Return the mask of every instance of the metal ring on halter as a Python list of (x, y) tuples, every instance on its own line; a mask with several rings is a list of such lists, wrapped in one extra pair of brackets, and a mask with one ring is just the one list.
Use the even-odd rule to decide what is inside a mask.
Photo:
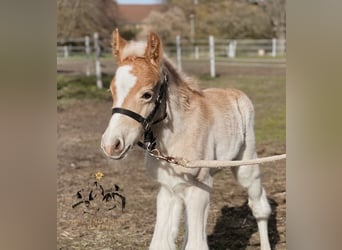
[(150, 153), (151, 154), (158, 157), (160, 156), (160, 151), (159, 150), (155, 148), (156, 149), (151, 150)]
[(179, 163), (177, 159), (173, 157), (167, 156), (162, 155), (158, 149), (154, 148), (153, 150), (149, 151), (150, 156), (151, 156), (157, 159), (158, 160), (163, 160), (169, 163), (175, 164), (179, 164)]
[(166, 160), (165, 159), (165, 157), (163, 157), (158, 149), (155, 148), (150, 151), (149, 152), (150, 155), (155, 158), (159, 160), (160, 159)]

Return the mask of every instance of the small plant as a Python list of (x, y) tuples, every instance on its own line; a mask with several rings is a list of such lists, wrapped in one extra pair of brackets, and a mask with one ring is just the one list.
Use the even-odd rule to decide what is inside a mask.
[(101, 180), (104, 176), (102, 172), (98, 172), (94, 175), (97, 181), (93, 182), (91, 186), (86, 188), (83, 188), (76, 192), (75, 199), (76, 197), (76, 202), (72, 206), (72, 208), (76, 208), (82, 204), (83, 210), (84, 213), (95, 214), (101, 210), (105, 212), (120, 207), (122, 213), (126, 205), (126, 200), (125, 196), (120, 193), (120, 187), (115, 183), (110, 189), (106, 189), (100, 184)]

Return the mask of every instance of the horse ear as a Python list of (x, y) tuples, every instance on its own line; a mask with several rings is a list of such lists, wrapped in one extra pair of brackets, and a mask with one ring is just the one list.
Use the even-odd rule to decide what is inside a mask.
[(146, 50), (145, 53), (145, 57), (149, 59), (149, 60), (153, 65), (158, 66), (162, 58), (162, 43), (160, 38), (156, 33), (152, 32), (151, 32), (148, 37)]
[(127, 42), (126, 40), (121, 37), (119, 33), (118, 28), (117, 28), (113, 31), (112, 38), (112, 52), (113, 54), (116, 58), (118, 63), (122, 62), (121, 61), (121, 53), (124, 47), (126, 46)]

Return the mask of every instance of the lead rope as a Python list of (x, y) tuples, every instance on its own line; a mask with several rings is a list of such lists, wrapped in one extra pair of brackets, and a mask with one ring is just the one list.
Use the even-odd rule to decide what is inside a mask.
[(187, 168), (223, 168), (239, 166), (244, 165), (251, 165), (260, 164), (277, 161), (279, 160), (286, 159), (286, 154), (276, 155), (272, 156), (264, 157), (248, 160), (227, 161), (211, 160), (212, 161), (205, 160), (201, 160), (189, 161), (182, 158), (178, 158), (162, 155), (158, 149), (155, 148), (151, 150), (147, 150), (150, 156), (154, 157), (155, 159), (165, 161), (171, 164), (173, 164)]

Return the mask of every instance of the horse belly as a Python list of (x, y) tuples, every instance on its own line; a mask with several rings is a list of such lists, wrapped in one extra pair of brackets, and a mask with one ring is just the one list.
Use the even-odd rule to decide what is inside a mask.
[(228, 121), (223, 121), (224, 124), (220, 124), (216, 126), (215, 130), (214, 142), (215, 146), (214, 155), (214, 160), (231, 160), (235, 158), (238, 154), (244, 142), (244, 135), (242, 131), (238, 122)]

